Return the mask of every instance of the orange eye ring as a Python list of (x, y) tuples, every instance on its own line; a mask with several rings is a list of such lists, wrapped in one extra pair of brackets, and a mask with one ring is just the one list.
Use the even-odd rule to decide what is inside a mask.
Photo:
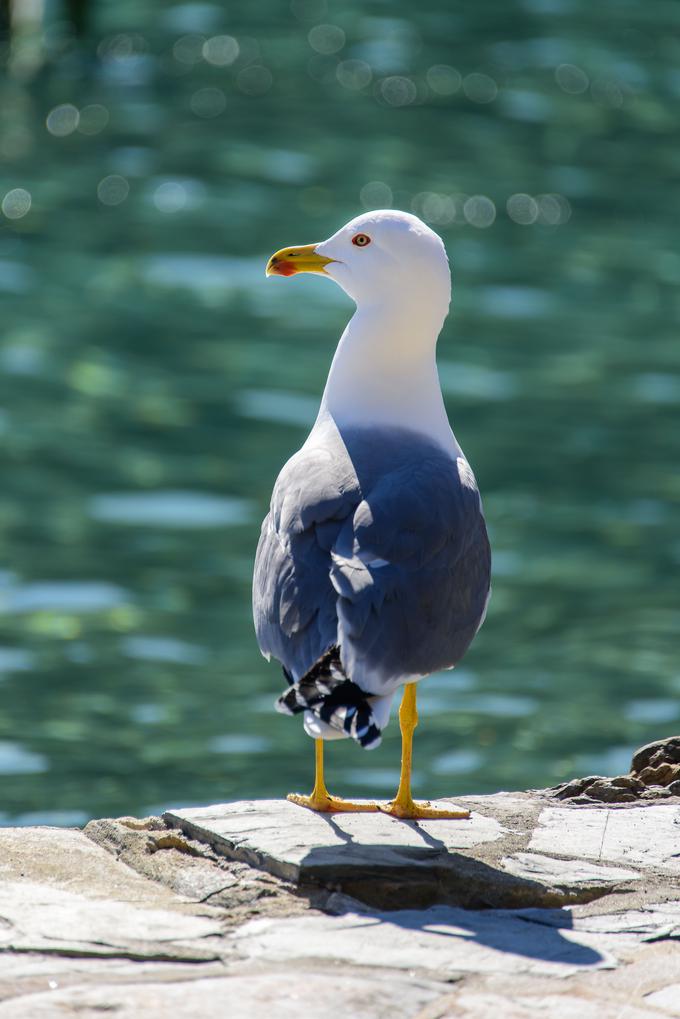
[(371, 238), (367, 235), (363, 233), (359, 233), (352, 238), (352, 244), (359, 247), (364, 247), (371, 243)]

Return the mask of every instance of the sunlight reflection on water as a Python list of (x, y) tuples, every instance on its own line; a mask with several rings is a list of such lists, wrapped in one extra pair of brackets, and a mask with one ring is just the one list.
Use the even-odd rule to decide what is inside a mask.
[(90, 500), (90, 514), (93, 519), (111, 523), (144, 526), (183, 528), (195, 528), (244, 525), (249, 522), (254, 514), (252, 504), (245, 500), (189, 491), (156, 491), (152, 492), (99, 494)]
[(49, 764), (48, 759), (42, 755), (29, 751), (16, 742), (0, 741), (0, 775), (10, 775), (40, 773), (48, 770)]
[(30, 613), (40, 611), (59, 610), (65, 612), (85, 613), (102, 611), (134, 600), (132, 594), (117, 586), (106, 582), (86, 581), (42, 581), (28, 584), (0, 592), (0, 613)]

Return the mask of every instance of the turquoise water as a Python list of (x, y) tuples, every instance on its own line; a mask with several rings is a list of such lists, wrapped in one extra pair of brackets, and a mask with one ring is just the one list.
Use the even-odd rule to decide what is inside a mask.
[[(487, 622), (462, 666), (421, 686), (416, 762), (418, 793), (439, 795), (551, 784), (578, 773), (621, 770), (634, 746), (680, 727), (680, 541), (679, 157), (678, 10), (659, 0), (640, 5), (554, 0), (473, 5), (352, 3), (329, 5), (296, 0), (293, 5), (123, 4), (93, 12), (85, 40), (74, 44), (63, 23), (48, 23), (43, 65), (35, 33), (16, 46), (0, 86), (0, 292), (3, 324), (0, 357), (0, 820), (62, 822), (247, 796), (274, 796), (309, 785), (313, 753), (297, 722), (272, 712), (281, 676), (259, 656), (250, 621), (250, 575), (258, 531), (276, 472), (306, 436), (350, 302), (327, 280), (264, 280), (265, 259), (282, 245), (320, 240), (362, 209), (390, 204), (423, 214), (445, 239), (453, 267), (455, 304), (440, 342), (441, 377), (450, 416), (482, 489), (494, 553), (494, 591)], [(328, 749), (329, 780), (339, 793), (390, 795), (398, 775), (399, 735), (394, 723), (381, 748), (369, 754), (345, 744)]]

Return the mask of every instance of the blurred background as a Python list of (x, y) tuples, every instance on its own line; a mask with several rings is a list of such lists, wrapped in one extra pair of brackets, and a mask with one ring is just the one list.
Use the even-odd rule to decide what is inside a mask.
[[(454, 429), (478, 476), (494, 550), (494, 592), (486, 625), (461, 667), (424, 684), (416, 746), (416, 790), (431, 795), (545, 786), (578, 774), (626, 771), (632, 748), (680, 728), (680, 498), (679, 195), (680, 151), (680, 7), (665, 0), (486, 0), (485, 4), (364, 0), (218, 3), (157, 0), (17, 0), (0, 8), (0, 289), (2, 316), (0, 366), (0, 822), (74, 824), (85, 819), (306, 789), (312, 779), (312, 745), (297, 722), (273, 713), (282, 676), (260, 657), (251, 627), (250, 586), (254, 549), (275, 476), (313, 422), (332, 352), (352, 306), (339, 289), (322, 279), (264, 280), (264, 261), (279, 246), (321, 240), (363, 209), (392, 206), (415, 211), (443, 235), (453, 264), (454, 301), (439, 347), (441, 379)], [(377, 752), (336, 744), (328, 755), (329, 785), (340, 794), (390, 795), (398, 778), (399, 736), (395, 722)]]

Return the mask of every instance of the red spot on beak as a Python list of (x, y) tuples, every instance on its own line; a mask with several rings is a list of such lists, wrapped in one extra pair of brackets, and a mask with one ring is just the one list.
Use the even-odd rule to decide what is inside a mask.
[(271, 271), (275, 274), (281, 275), (286, 277), (295, 274), (297, 270), (295, 264), (290, 261), (277, 261), (277, 264), (273, 265)]

